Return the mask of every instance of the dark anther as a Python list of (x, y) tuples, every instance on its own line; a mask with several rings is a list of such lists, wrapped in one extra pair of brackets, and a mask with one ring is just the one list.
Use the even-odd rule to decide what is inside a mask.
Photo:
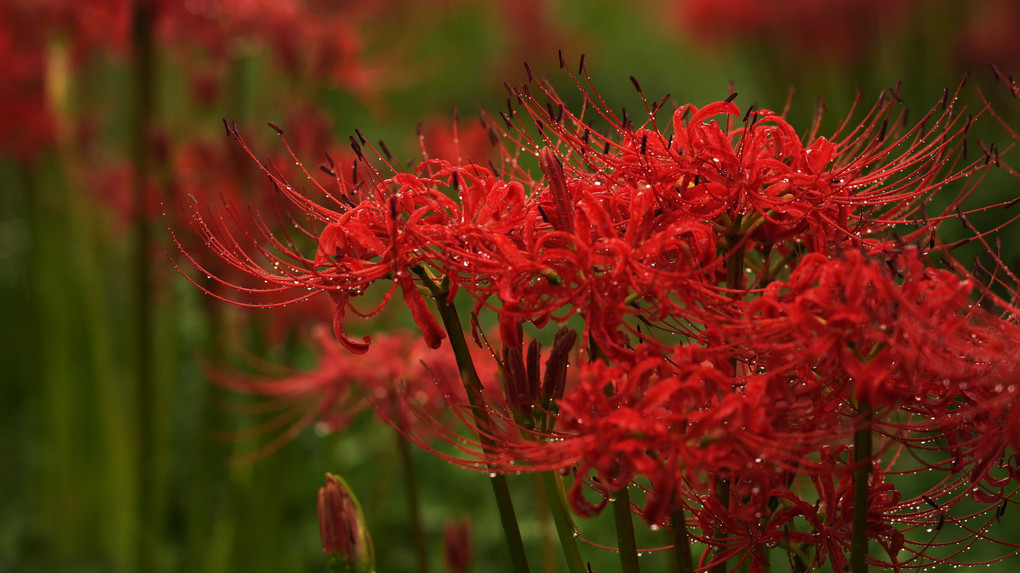
[(640, 153), (643, 155), (646, 154), (647, 148), (648, 139), (648, 135), (644, 134), (642, 138)]
[(534, 81), (535, 77), (530, 66), (526, 61), (524, 64), (524, 67), (528, 77), (528, 81)]
[(360, 129), (356, 128), (355, 127), (355, 132), (362, 145), (367, 145), (367, 141)]
[(540, 215), (543, 221), (548, 224), (551, 224), (549, 219), (547, 215), (541, 205), (538, 205), (537, 207)]
[(379, 140), (379, 145), (383, 152), (386, 158), (393, 161), (394, 157), (383, 140)]
[(902, 86), (902, 81), (898, 81), (895, 87), (889, 89), (889, 93), (894, 99), (900, 103), (904, 103), (900, 93)]
[(965, 216), (958, 205), (955, 209), (958, 217), (965, 228), (977, 234), (978, 230), (973, 226)]
[(505, 112), (501, 111), (500, 110), (500, 115), (503, 120), (508, 128), (512, 129), (513, 125), (508, 117)]
[(642, 90), (637, 79), (633, 76), (630, 76), (630, 80), (636, 89), (638, 93), (642, 93)]
[(226, 119), (224, 117), (222, 120), (225, 130), (227, 136), (230, 137), (233, 135), (228, 124)]
[(886, 263), (888, 267), (897, 277), (902, 278), (904, 276), (901, 270), (897, 266), (893, 260), (887, 258)]
[(279, 135), (283, 135), (284, 131), (278, 125), (273, 122), (268, 122), (268, 126), (275, 130)]
[(454, 172), (452, 176), (452, 187), (459, 190), (460, 186), (460, 177), (458, 172)]
[(748, 108), (742, 120), (745, 124), (747, 123), (749, 118), (755, 109), (755, 108), (754, 104), (751, 104)]
[(737, 92), (733, 92), (724, 100), (726, 103), (730, 103), (736, 98), (738, 94)]
[(335, 171), (329, 167), (325, 165), (320, 165), (320, 170), (321, 170), (328, 175), (335, 177), (336, 175)]
[(1004, 204), (1004, 209), (1008, 209), (1013, 206), (1020, 202), (1020, 197), (1017, 198), (1012, 200)]
[(670, 97), (670, 94), (666, 94), (652, 106), (651, 110), (651, 114), (654, 115), (663, 107)]
[(946, 111), (948, 105), (949, 97), (948, 87), (944, 87), (944, 93), (940, 104), (942, 109)]
[(980, 280), (986, 276), (991, 277), (990, 273), (984, 268), (979, 257), (975, 256), (973, 259), (973, 269), (972, 274), (976, 279)]
[(335, 168), (335, 162), (328, 152), (329, 151), (324, 151), (325, 156), (331, 168)]
[(884, 141), (888, 127), (888, 120), (884, 120), (877, 140), (880, 141)]
[(934, 502), (931, 498), (926, 495), (922, 494), (921, 498), (935, 509), (937, 510), (941, 509), (936, 502)]
[(365, 160), (360, 146), (353, 136), (349, 137), (352, 149), (358, 157), (360, 159)]
[(583, 52), (580, 57), (579, 67), (578, 68), (578, 72), (579, 74), (584, 72), (585, 68), (585, 55)]
[(563, 70), (566, 66), (565, 61), (563, 55), (562, 49), (559, 49), (558, 52), (559, 64), (559, 68)]

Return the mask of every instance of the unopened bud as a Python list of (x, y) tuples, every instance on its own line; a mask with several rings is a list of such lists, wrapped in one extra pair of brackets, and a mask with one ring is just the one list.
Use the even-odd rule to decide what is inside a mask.
[(331, 572), (357, 573), (374, 573), (375, 569), (373, 547), (360, 505), (345, 481), (337, 475), (326, 474), (326, 485), (318, 491), (318, 514), (322, 544), (327, 558), (327, 563)]
[(465, 518), (455, 522), (447, 522), (444, 529), (444, 549), (446, 564), (450, 573), (462, 573), (467, 572), (473, 558), (473, 549), (471, 525), (469, 519)]

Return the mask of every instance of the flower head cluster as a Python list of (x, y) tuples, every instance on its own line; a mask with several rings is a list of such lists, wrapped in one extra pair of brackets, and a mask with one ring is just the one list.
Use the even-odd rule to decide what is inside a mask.
[[(951, 510), (964, 499), (995, 510), (1013, 498), (1017, 465), (1008, 450), (1018, 387), (1016, 280), (988, 232), (976, 229), (967, 199), (1002, 160), (994, 146), (981, 144), (982, 154), (967, 156), (967, 132), (986, 110), (967, 116), (950, 90), (917, 124), (908, 124), (892, 91), (862, 116), (852, 113), (830, 136), (820, 136), (820, 119), (803, 135), (776, 112), (738, 108), (733, 97), (703, 106), (680, 105), (661, 121), (669, 96), (650, 104), (640, 126), (610, 108), (579, 79), (584, 107), (574, 114), (545, 81), (510, 88), (508, 111), (481, 118), (499, 158), (486, 164), (429, 157), (407, 173), (359, 133), (350, 140), (357, 159), (345, 167), (331, 160), (321, 170), (337, 177), (335, 190), (295, 188), (270, 164), (259, 163), (280, 194), (291, 202), (301, 236), (272, 234), (261, 221), (233, 234), (199, 217), (196, 227), (219, 256), (256, 281), (235, 283), (243, 304), (276, 305), (327, 293), (335, 303), (333, 323), (337, 340), (352, 353), (365, 353), (374, 342), (347, 334), (344, 319), (352, 308), (369, 317), (391, 302), (397, 291), (430, 348), (452, 343), (468, 394), (449, 403), (477, 437), (439, 423), (424, 425), (457, 447), (459, 463), (488, 470), (557, 470), (574, 476), (570, 503), (582, 516), (600, 512), (612, 492), (637, 485), (645, 491), (635, 508), (651, 523), (687, 528), (708, 546), (703, 566), (736, 558), (762, 568), (770, 547), (780, 546), (804, 565), (843, 567), (855, 526), (885, 547), (893, 567), (924, 566), (942, 557), (920, 557), (937, 544), (910, 531), (955, 525), (969, 538), (987, 537), (992, 520), (976, 528)], [(465, 342), (453, 303), (458, 295), (471, 301), (471, 334), (498, 371), (479, 374), (456, 346)], [(547, 324), (561, 329), (544, 360), (535, 342), (525, 349), (523, 326), (540, 338)], [(986, 248), (973, 273), (952, 258), (953, 250), (968, 245)], [(960, 222), (969, 235), (951, 242), (939, 238), (945, 222)], [(944, 476), (921, 491), (911, 478), (930, 469)], [(360, 298), (379, 285), (374, 309), (356, 309)], [(868, 511), (855, 518), (855, 498), (867, 495)], [(496, 343), (486, 333), (490, 318), (497, 325)], [(1010, 201), (977, 210), (1009, 208)]]

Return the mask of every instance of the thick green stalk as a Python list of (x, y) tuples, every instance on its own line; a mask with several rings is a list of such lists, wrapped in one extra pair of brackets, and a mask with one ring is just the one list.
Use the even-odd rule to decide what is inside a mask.
[(861, 401), (860, 408), (861, 414), (854, 432), (854, 508), (851, 545), (850, 565), (852, 573), (866, 573), (868, 569), (867, 559), (868, 551), (867, 520), (869, 493), (869, 483), (872, 455), (872, 445), (871, 424), (872, 412), (869, 404)]
[(576, 541), (577, 531), (566, 502), (562, 478), (558, 473), (551, 471), (541, 472), (542, 480), (549, 506), (556, 528), (558, 536), (567, 564), (569, 573), (585, 573), (586, 569)]
[(616, 529), (621, 565), (621, 572), (626, 573), (640, 573), (638, 555), (628, 487), (624, 487), (616, 492), (611, 502)]
[[(726, 260), (727, 274), (727, 286), (736, 291), (744, 288), (743, 281), (745, 262), (745, 237), (741, 231), (743, 219), (742, 215), (738, 215), (732, 223), (731, 229), (727, 234), (727, 241), (731, 250)], [(730, 502), (730, 494), (729, 479), (719, 476), (716, 481), (715, 494), (724, 510), (728, 509)], [(720, 561), (713, 569), (713, 573), (725, 573), (729, 570), (725, 561)], [(735, 376), (739, 376), (739, 363), (734, 357), (731, 361)], [(721, 531), (716, 534), (717, 538), (725, 536)], [(733, 294), (734, 298), (739, 298), (739, 294)]]
[[(491, 444), (491, 438), (485, 434), (494, 426), (487, 412), (481, 395), (482, 385), (472, 361), (464, 332), (456, 309), (452, 302), (448, 300), (448, 291), (446, 287), (437, 285), (423, 268), (414, 268), (414, 272), (419, 276), (434, 298), (453, 350), (471, 406), (476, 425), (480, 430), (480, 438), (484, 450)], [(500, 515), (501, 522), (510, 553), (514, 573), (527, 573), (529, 569), (522, 539), (506, 478), (502, 473), (490, 473), (490, 478)]]
[(399, 452), (404, 472), (407, 489), (412, 531), (420, 572), (429, 573), (429, 560), (420, 508), (420, 501), (418, 493), (415, 471), (411, 449), (408, 440), (398, 432), (397, 439)]
[(136, 405), (135, 410), (138, 422), (136, 457), (139, 499), (138, 546), (136, 557), (137, 571), (151, 571), (154, 564), (154, 516), (156, 512), (153, 497), (154, 473), (152, 451), (154, 440), (154, 394), (152, 386), (152, 369), (151, 334), (153, 321), (150, 274), (152, 238), (146, 208), (148, 199), (146, 181), (152, 168), (147, 135), (154, 115), (155, 87), (155, 57), (153, 37), (154, 4), (148, 0), (136, 0), (132, 14), (132, 41), (134, 49), (135, 112), (132, 128), (134, 194), (135, 208), (134, 219), (136, 256), (135, 260), (136, 300), (135, 323), (137, 342)]
[(690, 540), (687, 529), (684, 509), (680, 508), (672, 512), (670, 517), (672, 525), (673, 545), (678, 567), (679, 573), (693, 573), (694, 569), (693, 560), (691, 551)]

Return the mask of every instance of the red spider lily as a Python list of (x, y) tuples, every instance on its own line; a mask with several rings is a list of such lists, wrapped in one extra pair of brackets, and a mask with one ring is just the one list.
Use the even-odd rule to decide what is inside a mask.
[[(415, 267), (450, 282), (450, 293), (465, 288), (481, 307), (498, 304), (505, 342), (519, 322), (563, 321), (576, 312), (585, 313), (587, 332), (612, 359), (626, 354), (620, 329), (647, 340), (623, 319), (627, 315), (675, 316), (681, 320), (697, 319), (695, 308), (720, 308), (729, 297), (712, 283), (724, 260), (759, 244), (770, 247), (792, 235), (816, 251), (846, 240), (880, 248), (882, 244), (867, 236), (906, 220), (921, 220), (920, 207), (935, 189), (983, 168), (980, 158), (960, 167), (951, 160), (969, 126), (953, 119), (949, 110), (929, 115), (939, 128), (886, 129), (892, 100), (881, 102), (861, 126), (833, 140), (818, 138), (803, 147), (780, 117), (765, 111), (749, 115), (744, 128), (729, 130), (707, 120), (719, 113), (740, 116), (733, 104), (724, 101), (695, 111), (689, 123), (683, 119), (692, 107), (675, 111), (673, 141), (630, 128), (603, 109), (600, 113), (625, 135), (623, 146), (605, 140), (605, 151), (591, 150), (591, 130), (581, 117), (540, 105), (523, 89), (516, 91), (523, 106), (558, 144), (543, 151), (519, 124), (510, 140), (540, 156), (545, 182), (535, 182), (515, 167), (519, 153), (504, 152), (504, 174), (476, 165), (458, 166), (442, 160), (426, 160), (415, 172), (385, 177), (361, 157), (353, 166), (365, 178), (351, 187), (340, 180), (337, 194), (318, 189), (334, 206), (316, 204), (294, 189), (270, 164), (263, 167), (279, 189), (321, 227), (304, 231), (319, 238), (316, 257), (303, 257), (290, 239), (271, 238), (276, 253), (264, 252), (281, 271), (266, 271), (262, 262), (237, 257), (237, 267), (272, 284), (266, 292), (327, 289), (338, 303), (338, 336), (349, 348), (365, 349), (365, 343), (346, 339), (339, 324), (347, 301), (378, 281), (393, 279), (432, 345), (442, 337), (412, 285)], [(905, 234), (903, 241), (926, 235), (930, 228)], [(366, 142), (360, 135), (352, 143), (360, 155)], [(945, 217), (936, 213), (926, 220), (930, 226)], [(634, 294), (648, 306), (627, 304)], [(214, 229), (203, 230), (211, 242), (217, 239)], [(543, 87), (551, 101), (559, 102), (552, 90)], [(777, 252), (791, 248), (783, 241)]]
[(355, 355), (340, 348), (327, 328), (321, 326), (314, 331), (317, 365), (313, 370), (284, 376), (272, 375), (246, 376), (238, 373), (214, 372), (214, 379), (223, 387), (243, 394), (264, 397), (268, 400), (257, 406), (258, 411), (273, 416), (254, 427), (242, 431), (240, 438), (274, 434), (273, 438), (240, 461), (264, 457), (282, 447), (314, 423), (321, 432), (340, 432), (361, 412), (374, 407), (383, 419), (401, 431), (414, 432), (412, 408), (442, 420), (448, 401), (465, 402), (464, 392), (456, 383), (458, 376), (455, 360), (447, 348), (435, 352), (426, 346), (420, 337), (395, 331), (378, 337), (367, 356)]
[(915, 3), (910, 0), (899, 0), (892, 2), (837, 0), (829, 2), (799, 1), (788, 2), (784, 1), (749, 2), (740, 0), (713, 2), (701, 0), (681, 0), (676, 3), (677, 22), (704, 43), (717, 46), (742, 41), (753, 40), (759, 47), (764, 45), (785, 55), (848, 63), (858, 61), (873, 43), (876, 36), (904, 25)]
[[(400, 171), (359, 132), (350, 140), (356, 157), (349, 168), (331, 161), (323, 171), (336, 177), (336, 190), (294, 188), (272, 163), (259, 163), (282, 197), (295, 204), (302, 236), (278, 235), (256, 215), (254, 226), (225, 228), (196, 216), (197, 228), (217, 255), (264, 285), (219, 279), (253, 305), (280, 305), (326, 291), (335, 303), (334, 333), (352, 353), (370, 352), (369, 339), (353, 340), (342, 323), (354, 300), (379, 283), (388, 287), (370, 316), (388, 304), (397, 287), (427, 346), (440, 347), (445, 336), (424, 295), (446, 310), (459, 293), (471, 298), (475, 341), (490, 312), (498, 318), (500, 342), (459, 361), (487, 365), (467, 400), (440, 387), (454, 416), (445, 420), (410, 406), (419, 423), (406, 434), (448, 460), (489, 471), (552, 470), (576, 474), (569, 500), (580, 515), (598, 514), (611, 494), (638, 483), (645, 491), (639, 512), (656, 525), (685, 510), (695, 537), (711, 547), (702, 564), (743, 561), (756, 571), (765, 566), (767, 549), (782, 543), (793, 560), (842, 567), (854, 528), (886, 547), (891, 567), (919, 566), (930, 544), (911, 539), (914, 529), (949, 522), (968, 538), (986, 537), (984, 529), (969, 529), (956, 506), (968, 499), (991, 509), (1013, 497), (1015, 470), (999, 428), (1014, 427), (1017, 367), (1016, 278), (990, 243), (993, 230), (977, 230), (963, 206), (987, 174), (1004, 163), (992, 145), (977, 157), (965, 158), (967, 131), (987, 113), (966, 117), (950, 91), (916, 126), (907, 124), (891, 91), (858, 121), (849, 116), (831, 137), (819, 137), (817, 123), (802, 137), (780, 115), (764, 110), (741, 113), (732, 100), (677, 108), (664, 130), (656, 118), (667, 98), (647, 107), (647, 120), (637, 128), (582, 85), (585, 108), (573, 115), (546, 83), (511, 88), (511, 113), (482, 121), (499, 145), (499, 161), (484, 165), (428, 157), (410, 173)], [(582, 320), (583, 364), (574, 383), (563, 374), (573, 340), (565, 333), (554, 343), (541, 384), (539, 348), (523, 345), (522, 324), (544, 325)], [(967, 243), (988, 249), (993, 268), (971, 272), (950, 258), (953, 250)], [(932, 469), (947, 477), (924, 493), (909, 490), (909, 475)], [(960, 221), (971, 235), (945, 245), (936, 233), (947, 220)], [(935, 212), (932, 198), (947, 185), (958, 189)], [(423, 432), (436, 434), (454, 450), (431, 447)], [(855, 516), (855, 495), (867, 497), (867, 511)], [(530, 161), (543, 175), (537, 180), (523, 168)], [(814, 546), (814, 554), (800, 553), (795, 544)], [(870, 444), (851, 447), (865, 433)]]

